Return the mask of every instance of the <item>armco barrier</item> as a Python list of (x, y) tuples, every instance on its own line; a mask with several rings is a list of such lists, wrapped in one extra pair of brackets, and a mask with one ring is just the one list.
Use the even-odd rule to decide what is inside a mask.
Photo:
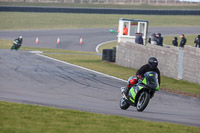
[(72, 8), (66, 7), (68, 8), (49, 7), (26, 7), (8, 6), (0, 6), (0, 11), (3, 12), (40, 12), (57, 13), (80, 13), (97, 14), (133, 14), (150, 15), (200, 15), (200, 10), (152, 10), (134, 9), (116, 9), (98, 8)]

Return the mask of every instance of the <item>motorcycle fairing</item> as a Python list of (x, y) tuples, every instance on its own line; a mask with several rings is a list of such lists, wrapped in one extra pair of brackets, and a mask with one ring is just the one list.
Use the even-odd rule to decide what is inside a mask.
[(157, 73), (150, 71), (151, 72), (146, 72), (143, 80), (142, 81), (143, 84), (146, 85), (147, 85), (151, 88), (156, 90), (157, 92), (159, 89), (158, 77)]
[(142, 84), (138, 83), (137, 84), (137, 85), (132, 87), (129, 92), (129, 100), (133, 102), (134, 103), (135, 103), (135, 99), (139, 91), (143, 89), (144, 87)]

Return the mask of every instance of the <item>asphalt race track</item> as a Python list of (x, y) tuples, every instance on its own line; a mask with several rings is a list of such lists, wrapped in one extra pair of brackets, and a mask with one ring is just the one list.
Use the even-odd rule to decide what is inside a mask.
[[(90, 51), (95, 52), (95, 49), (97, 45), (103, 42), (109, 41), (112, 40), (117, 40), (117, 35), (112, 33), (109, 33), (109, 29), (65, 29), (61, 30), (30, 30), (4, 31), (0, 31), (0, 38), (3, 39), (9, 39), (13, 40), (19, 36), (22, 35), (24, 38), (23, 42), (23, 46), (37, 47), (50, 48), (57, 48), (73, 50), (84, 51)], [(157, 33), (159, 32), (163, 34), (161, 35), (176, 35), (178, 36), (183, 33), (186, 34), (199, 34), (200, 28), (200, 27), (150, 27), (149, 30), (148, 34), (150, 35), (153, 33)], [(36, 37), (38, 37), (39, 43), (35, 45)], [(56, 44), (58, 36), (60, 39), (60, 44)], [(84, 39), (83, 40), (83, 44), (81, 46), (80, 43), (80, 38)]]
[(192, 98), (174, 95), (160, 91), (156, 93), (156, 95), (150, 102), (145, 111), (141, 113), (136, 111), (136, 109), (132, 107), (126, 111), (119, 109), (119, 100), (121, 96), (119, 86), (125, 86), (127, 82), (115, 79), (70, 65), (51, 60), (26, 51), (20, 51), (0, 50), (0, 82), (1, 86), (0, 91), (0, 100), (24, 103), (52, 106), (62, 108), (67, 108), (85, 111), (126, 116), (155, 121), (164, 121), (200, 126), (200, 104), (199, 99)]
[[(121, 86), (125, 86), (127, 82), (87, 70), (65, 63), (57, 61), (25, 51), (20, 51), (0, 50), (0, 100), (7, 101), (31, 104), (36, 104), (55, 107), (79, 110), (98, 113), (119, 115), (154, 121), (164, 121), (196, 126), (200, 126), (200, 100), (195, 98), (180, 96), (168, 93), (162, 91), (158, 91), (147, 107), (144, 112), (137, 112), (135, 108), (131, 107), (127, 110), (121, 110), (119, 107), (119, 102), (121, 95), (119, 90)], [(34, 46), (37, 44), (25, 42), (36, 36), (33, 32), (38, 32), (38, 37), (44, 38), (43, 42), (39, 43), (37, 47), (46, 47), (55, 48), (56, 45), (52, 43), (45, 44), (46, 39), (52, 40), (56, 34), (66, 36), (66, 33), (73, 33), (72, 38), (68, 37), (64, 48), (73, 50), (94, 51), (97, 44), (101, 42), (116, 39), (116, 35), (106, 32), (110, 29), (87, 29), (89, 30), (81, 29), (76, 29), (72, 30), (53, 30), (25, 31), (0, 31), (0, 38), (15, 38), (20, 33), (22, 33), (24, 37), (24, 42), (23, 46)], [(78, 39), (77, 43), (79, 43), (79, 37), (84, 34), (86, 42), (81, 46), (75, 43), (74, 37)], [(167, 29), (165, 35), (172, 34)], [(183, 32), (177, 30), (175, 32)], [(197, 31), (190, 31), (193, 32), (198, 33)], [(93, 43), (89, 41), (93, 39)], [(75, 32), (79, 33), (77, 36)]]

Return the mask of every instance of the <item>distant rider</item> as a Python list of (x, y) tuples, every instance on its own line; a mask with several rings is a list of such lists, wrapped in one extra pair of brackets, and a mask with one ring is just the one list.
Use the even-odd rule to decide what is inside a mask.
[(16, 50), (17, 50), (21, 47), (23, 40), (22, 36), (19, 36), (18, 38), (13, 41), (13, 45), (14, 45)]
[(145, 73), (151, 71), (153, 71), (157, 73), (158, 75), (158, 81), (160, 85), (160, 72), (157, 66), (158, 66), (158, 60), (154, 57), (150, 57), (147, 64), (143, 65), (136, 73), (136, 77), (132, 76), (134, 77), (131, 77), (131, 80), (129, 80), (127, 88), (126, 86), (127, 90), (127, 94), (129, 92), (130, 88), (138, 82), (138, 79), (143, 79)]

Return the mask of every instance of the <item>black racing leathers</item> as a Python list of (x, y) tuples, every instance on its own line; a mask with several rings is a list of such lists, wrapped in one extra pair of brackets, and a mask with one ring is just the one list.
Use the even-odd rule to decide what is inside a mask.
[(18, 44), (16, 45), (21, 45), (23, 40), (21, 38), (21, 40), (17, 38), (18, 39), (13, 40)]
[(158, 75), (158, 81), (160, 85), (160, 72), (158, 68), (156, 67), (157, 68), (153, 68), (148, 64), (146, 64), (142, 66), (136, 73), (136, 75), (138, 75), (142, 76), (143, 79), (145, 73), (151, 71), (153, 71), (157, 73)]

